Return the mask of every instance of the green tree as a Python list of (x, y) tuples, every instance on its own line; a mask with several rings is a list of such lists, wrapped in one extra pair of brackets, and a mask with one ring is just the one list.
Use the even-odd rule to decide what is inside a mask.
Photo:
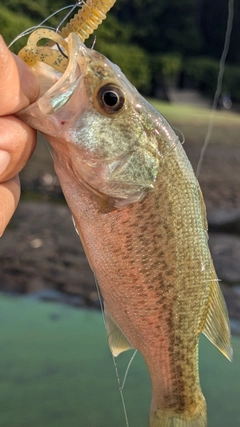
[[(215, 65), (210, 66), (209, 83), (207, 83), (209, 62), (213, 59), (218, 60), (222, 52), (226, 28), (228, 0), (117, 0), (106, 19), (96, 32), (97, 38), (96, 49), (102, 52), (119, 65), (137, 88), (153, 95), (160, 86), (167, 90), (168, 83), (178, 79), (179, 74), (194, 85), (197, 81), (197, 86), (211, 92), (212, 84), (215, 74)], [(52, 3), (52, 0), (1, 0), (0, 13), (0, 30), (9, 43), (18, 34), (35, 23), (39, 23), (53, 12), (68, 4), (72, 4), (72, 0), (56, 0)], [(240, 36), (240, 7), (235, 1), (235, 9), (234, 26), (228, 59), (237, 67), (240, 62), (239, 40)], [(62, 11), (46, 23), (54, 28), (66, 12)], [(235, 85), (236, 71), (231, 70), (231, 86)], [(15, 51), (26, 43), (26, 39), (16, 44)], [(194, 67), (201, 67), (195, 72)], [(87, 42), (88, 47), (92, 39)], [(202, 73), (201, 77), (196, 75)]]
[[(16, 20), (16, 14), (12, 12), (8, 9), (3, 6), (0, 6), (0, 32), (7, 44), (8, 44), (26, 29), (34, 25), (34, 22), (29, 18), (24, 16), (18, 15), (18, 17)], [(13, 45), (12, 49), (16, 54), (26, 43), (27, 39), (26, 37), (19, 40)]]
[[(201, 34), (203, 39), (202, 54), (206, 56), (207, 55), (219, 59), (222, 53), (224, 42), (228, 16), (228, 1), (224, 0), (201, 0), (199, 10), (199, 19)], [(234, 4), (234, 16), (231, 40), (228, 56), (228, 60), (234, 62), (240, 62), (240, 52), (239, 48), (240, 32), (240, 11), (239, 2), (235, 1)]]
[(121, 22), (132, 26), (132, 40), (144, 48), (149, 52), (180, 52), (184, 54), (188, 54), (199, 51), (201, 47), (201, 38), (196, 23), (195, 17), (197, 0), (130, 0), (118, 0), (111, 13), (113, 13)]

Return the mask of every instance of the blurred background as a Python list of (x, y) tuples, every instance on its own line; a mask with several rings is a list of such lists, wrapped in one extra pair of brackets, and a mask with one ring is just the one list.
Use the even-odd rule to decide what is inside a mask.
[[(1, 404), (0, 425), (5, 427), (56, 426), (82, 425), (92, 427), (125, 425), (115, 373), (108, 347), (95, 284), (53, 169), (51, 156), (46, 142), (40, 134), (36, 151), (21, 175), (22, 197), (19, 207), (0, 242), (0, 344), (0, 400)], [(118, 0), (97, 32), (95, 49), (103, 53), (120, 66), (133, 84), (166, 117), (173, 127), (182, 131), (185, 139), (184, 147), (195, 170), (207, 131), (223, 47), (228, 15), (228, 0)], [(235, 1), (232, 35), (211, 140), (205, 156), (199, 179), (207, 207), (210, 237), (210, 248), (228, 307), (234, 339), (234, 360), (231, 365), (203, 339), (200, 348), (201, 378), (209, 409), (209, 427), (235, 427), (240, 421), (239, 395), (240, 361), (240, 144), (239, 136), (240, 122), (239, 48), (240, 30), (240, 13), (239, 2)], [(8, 43), (24, 30), (40, 22), (53, 12), (71, 2), (42, 0), (0, 0), (0, 32)], [(150, 384), (144, 363), (138, 355), (132, 366), (126, 386), (126, 401), (131, 426), (146, 427), (150, 396)], [(130, 355), (119, 356), (120, 372), (123, 376)], [(22, 38), (11, 49), (16, 52), (25, 45), (27, 38)], [(64, 12), (51, 19), (49, 25), (56, 26), (63, 16)], [(85, 44), (91, 45), (92, 37)]]

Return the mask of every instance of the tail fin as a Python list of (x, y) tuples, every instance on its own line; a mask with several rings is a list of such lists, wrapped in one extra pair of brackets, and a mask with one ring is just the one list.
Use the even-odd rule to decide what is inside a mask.
[(172, 414), (159, 410), (153, 413), (150, 413), (149, 422), (149, 427), (207, 427), (207, 421), (206, 406), (201, 408), (201, 411), (192, 418), (190, 419), (186, 417), (185, 419), (183, 415), (179, 416), (176, 413), (176, 417)]

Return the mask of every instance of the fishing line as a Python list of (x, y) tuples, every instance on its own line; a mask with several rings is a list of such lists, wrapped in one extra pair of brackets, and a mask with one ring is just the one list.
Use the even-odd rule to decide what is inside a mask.
[(94, 49), (95, 44), (97, 39), (95, 34), (94, 37), (94, 38), (91, 44), (90, 49)]
[(85, 1), (83, 0), (77, 0), (75, 4), (73, 5), (72, 6), (70, 10), (63, 18), (59, 23), (55, 29), (55, 30), (58, 34), (60, 28), (62, 25), (67, 19), (75, 9), (79, 6), (81, 6), (85, 4)]
[(136, 348), (131, 358), (130, 359), (127, 367), (125, 373), (122, 383), (121, 388), (123, 390), (125, 385), (128, 373), (132, 363), (137, 353), (137, 349)]
[(52, 150), (50, 145), (46, 138), (44, 136), (45, 141), (44, 141), (50, 154), (50, 156), (53, 160), (54, 159), (53, 156)]
[[(60, 28), (62, 25), (73, 12), (77, 7), (82, 6), (86, 3), (85, 2), (84, 0), (77, 0), (75, 4), (75, 6), (74, 4), (68, 13), (67, 13), (54, 29), (56, 33), (58, 33), (60, 32)], [(63, 56), (67, 59), (68, 59), (68, 56), (64, 53), (59, 44), (60, 43), (56, 43), (58, 49)]]
[(16, 41), (17, 41), (23, 37), (28, 35), (32, 33), (35, 30), (41, 27), (41, 26), (47, 29), (55, 30), (53, 29), (55, 28), (48, 26), (43, 26), (43, 24), (48, 18), (40, 24), (36, 26), (31, 27), (26, 30), (25, 30), (17, 36), (15, 38), (8, 46), (9, 49)]
[[(16, 41), (17, 41), (21, 38), (31, 33), (35, 30), (43, 26), (45, 28), (54, 30), (54, 27), (48, 26), (44, 26), (45, 21), (46, 22), (54, 16), (62, 11), (71, 8), (76, 7), (81, 4), (78, 2), (77, 4), (65, 6), (58, 10), (54, 12), (49, 16), (46, 18), (39, 24), (35, 26), (31, 27), (26, 30), (25, 30), (17, 36), (16, 37), (8, 46), (9, 49)], [(65, 15), (68, 17), (69, 15), (72, 11), (72, 8), (69, 13), (69, 14)], [(62, 21), (61, 21), (57, 28), (61, 25)], [(63, 22), (64, 22), (66, 18), (65, 16)]]
[(183, 145), (185, 142), (185, 136), (183, 132), (178, 128), (174, 127), (172, 127), (175, 132), (178, 136), (182, 138), (182, 139), (179, 138), (180, 143)]
[(197, 166), (196, 172), (196, 176), (199, 177), (201, 170), (206, 151), (210, 141), (212, 134), (214, 124), (214, 120), (222, 88), (223, 78), (224, 75), (226, 58), (228, 53), (233, 25), (234, 11), (234, 0), (229, 0), (228, 5), (228, 14), (227, 27), (226, 31), (225, 36), (224, 46), (221, 58), (220, 58), (216, 92), (215, 93), (211, 111), (207, 132), (203, 146), (201, 150), (200, 157)]
[[(117, 365), (116, 360), (112, 353), (111, 354), (116, 375), (119, 391), (122, 403), (124, 415), (125, 419), (126, 427), (130, 427), (127, 412), (125, 401), (123, 393), (123, 388), (126, 381), (126, 374), (127, 374), (133, 359), (137, 350), (135, 350), (134, 354), (131, 358), (124, 376), (123, 382), (121, 384), (121, 381)], [(94, 276), (97, 291), (101, 309), (104, 325), (106, 330), (107, 330), (104, 312), (104, 309), (99, 287), (95, 273)]]

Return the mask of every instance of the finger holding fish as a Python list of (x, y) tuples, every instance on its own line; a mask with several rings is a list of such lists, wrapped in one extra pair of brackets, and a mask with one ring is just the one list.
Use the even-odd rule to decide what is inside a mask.
[(0, 88), (1, 103), (0, 108), (0, 115), (14, 114), (16, 112), (24, 108), (37, 98), (39, 91), (38, 79), (32, 71), (20, 58), (9, 51), (2, 37), (0, 35), (0, 55), (1, 59), (0, 64), (0, 79), (1, 83)]
[(18, 175), (30, 157), (35, 147), (36, 141), (36, 131), (13, 115), (15, 113), (28, 105), (36, 99), (39, 91), (38, 79), (29, 67), (19, 58), (11, 53), (8, 49), (2, 37), (0, 37), (0, 96), (1, 100), (0, 111), (0, 200), (1, 204), (0, 231), (1, 236), (15, 210), (19, 200), (20, 194), (20, 185)]

